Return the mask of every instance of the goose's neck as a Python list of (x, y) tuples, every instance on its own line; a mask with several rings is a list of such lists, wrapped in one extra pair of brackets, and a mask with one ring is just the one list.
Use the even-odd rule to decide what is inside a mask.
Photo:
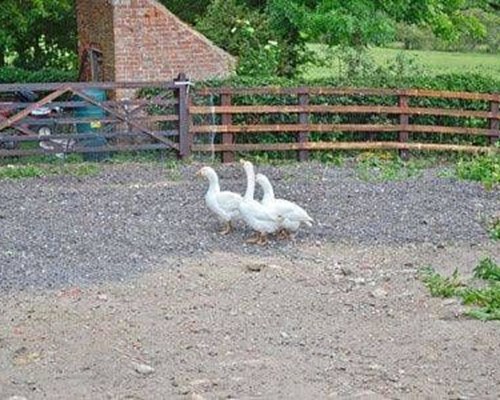
[(275, 199), (273, 187), (267, 179), (265, 179), (261, 182), (261, 186), (263, 190), (264, 195), (263, 196), (263, 201), (272, 201)]
[(255, 176), (254, 172), (253, 167), (249, 166), (244, 168), (247, 176), (247, 184), (246, 191), (244, 196), (245, 200), (250, 200), (254, 198), (255, 184)]
[(216, 193), (220, 192), (220, 187), (218, 178), (216, 174), (208, 174), (208, 178), (209, 184), (208, 193)]

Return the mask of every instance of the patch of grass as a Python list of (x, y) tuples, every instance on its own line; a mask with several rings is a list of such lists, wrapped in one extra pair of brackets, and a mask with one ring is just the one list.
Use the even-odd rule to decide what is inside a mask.
[(467, 311), (468, 315), (481, 320), (500, 320), (500, 283), (496, 282), (487, 287), (481, 288), (469, 288), (463, 291), (461, 295), (463, 302), (468, 305), (476, 306), (479, 308), (474, 308)]
[[(500, 65), (497, 54), (477, 53), (448, 52), (424, 50), (412, 50), (381, 48), (373, 48), (369, 50), (369, 54), (378, 66), (385, 66), (401, 54), (413, 59), (425, 68), (426, 73), (434, 75), (449, 73), (461, 73), (465, 72), (478, 73), (500, 79)], [(340, 74), (343, 68), (339, 60), (333, 59), (329, 65), (315, 65), (309, 66), (304, 72), (304, 78), (313, 80), (317, 79), (334, 78)], [(309, 46), (312, 51), (320, 55), (324, 55), (327, 51), (324, 45), (314, 44)]]
[(450, 277), (445, 277), (435, 271), (433, 268), (429, 267), (422, 271), (422, 280), (427, 287), (430, 291), (431, 295), (435, 297), (440, 297), (447, 298), (455, 296), (459, 293), (461, 288), (464, 286), (459, 277), (458, 270), (455, 270)]
[(500, 320), (500, 309), (483, 308), (479, 308), (477, 309), (472, 309), (467, 312), (467, 315), (473, 318), (478, 319), (482, 321), (495, 320)]
[(67, 164), (65, 163), (60, 165), (54, 164), (44, 164), (40, 165), (24, 164), (15, 164), (0, 166), (0, 179), (15, 179), (38, 178), (51, 175), (65, 175), (82, 177), (85, 176), (92, 176), (97, 175), (100, 171), (98, 164), (86, 163), (75, 164), (71, 163)]
[(473, 269), (474, 277), (481, 279), (487, 280), (500, 281), (500, 266), (495, 263), (491, 258), (487, 257), (480, 260), (479, 264)]
[(38, 155), (30, 156), (15, 158), (0, 158), (0, 166), (13, 165), (51, 164), (72, 163), (82, 163), (84, 162), (82, 154), (78, 154), (68, 154), (62, 159), (54, 155)]
[(480, 155), (470, 159), (463, 159), (458, 161), (455, 168), (456, 176), (461, 179), (476, 181), (483, 183), (485, 187), (490, 189), (494, 186), (500, 184), (500, 154), (491, 154), (489, 155)]
[(44, 169), (34, 165), (6, 165), (0, 167), (0, 179), (17, 179), (30, 178), (41, 177), (46, 175)]
[(48, 170), (51, 175), (66, 175), (82, 177), (85, 176), (96, 176), (101, 170), (98, 164), (94, 163), (82, 163), (80, 164), (63, 164), (54, 168), (49, 168)]
[(370, 51), (376, 61), (380, 65), (385, 64), (402, 52), (407, 55), (415, 58), (417, 62), (425, 66), (428, 71), (432, 74), (455, 73), (472, 72), (476, 72), (496, 78), (500, 78), (500, 64), (498, 61), (498, 55), (485, 53), (463, 52), (449, 52), (425, 50), (408, 50), (381, 48), (373, 48)]
[(341, 167), (345, 165), (347, 157), (348, 157), (345, 152), (335, 151), (323, 151), (319, 152), (310, 152), (310, 160), (317, 160), (320, 162), (334, 166)]
[(372, 182), (378, 182), (402, 180), (417, 176), (421, 173), (426, 164), (423, 160), (418, 160), (402, 161), (399, 157), (392, 153), (377, 153), (366, 152), (357, 157), (356, 169), (358, 177), (364, 180)]
[(463, 284), (457, 270), (449, 277), (443, 276), (430, 267), (422, 271), (421, 279), (428, 288), (432, 296), (437, 297), (459, 297), (463, 303), (472, 307), (465, 313), (470, 316), (482, 320), (500, 320), (500, 266), (490, 258), (482, 258), (477, 266), (473, 270), (476, 286), (468, 286)]
[(487, 224), (487, 228), (490, 238), (494, 240), (500, 240), (500, 218), (495, 218)]

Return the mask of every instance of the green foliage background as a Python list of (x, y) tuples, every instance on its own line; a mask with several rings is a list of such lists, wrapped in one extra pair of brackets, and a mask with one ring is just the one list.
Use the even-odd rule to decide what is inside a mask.
[[(499, 7), (495, 7), (495, 1), (475, 0), (366, 0), (159, 0), (182, 19), (193, 25), (217, 44), (237, 56), (240, 61), (239, 74), (255, 76), (264, 74), (291, 77), (296, 76), (297, 70), (311, 56), (305, 45), (309, 43), (325, 43), (331, 46), (338, 46), (363, 48), (369, 45), (388, 45), (396, 39), (408, 47), (418, 48), (432, 42), (434, 48), (483, 50), (493, 52), (497, 51), (500, 43), (499, 22)], [(56, 68), (62, 70), (76, 70), (76, 27), (75, 0), (2, 0), (0, 16), (0, 68), (6, 65), (35, 71), (46, 68)]]

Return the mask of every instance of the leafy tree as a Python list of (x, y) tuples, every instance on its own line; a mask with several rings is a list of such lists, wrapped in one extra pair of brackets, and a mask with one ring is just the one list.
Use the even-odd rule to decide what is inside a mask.
[(207, 10), (206, 14), (197, 21), (196, 28), (225, 50), (238, 57), (238, 73), (245, 75), (273, 75), (278, 74), (282, 47), (278, 47), (275, 33), (272, 29), (268, 16), (257, 9), (251, 9), (245, 4), (236, 0), (213, 0)]
[[(229, 0), (226, 8), (221, 0), (212, 0), (205, 14), (198, 19), (197, 27), (219, 45), (236, 55), (244, 57), (252, 43), (242, 46), (231, 30), (236, 26), (235, 19), (251, 21), (251, 26), (260, 32), (263, 24), (254, 24), (255, 16), (266, 26), (264, 42), (254, 36), (259, 46), (271, 39), (279, 44), (279, 62), (276, 74), (291, 77), (307, 57), (306, 44), (314, 41), (342, 47), (353, 46), (360, 49), (369, 45), (382, 45), (394, 40), (396, 36), (397, 26), (403, 24), (428, 30), (431, 34), (449, 42), (455, 42), (462, 36), (473, 38), (484, 38), (486, 34), (485, 27), (475, 13), (466, 12), (473, 2), (476, 8), (478, 3), (470, 0), (375, 0)], [(485, 9), (491, 9), (491, 3), (496, 0), (478, 0)], [(218, 12), (213, 12), (215, 4), (219, 4)], [(234, 12), (235, 6), (239, 12)]]
[(68, 57), (74, 56), (76, 48), (76, 37), (77, 31), (73, 0), (2, 0), (2, 11), (0, 15), (0, 65), (5, 63), (7, 56), (17, 55), (14, 60), (14, 65), (34, 70), (43, 67), (68, 67)]
[(264, 11), (269, 19), (271, 28), (275, 35), (281, 51), (281, 57), (279, 67), (279, 75), (290, 77), (294, 75), (299, 65), (307, 61), (310, 57), (309, 53), (306, 51), (307, 37), (301, 28), (302, 22), (302, 16), (300, 7), (296, 4), (291, 3), (287, 0), (268, 0)]
[(287, 0), (212, 0), (205, 14), (199, 18), (196, 24), (196, 28), (221, 47), (239, 58), (239, 64), (238, 73), (246, 75), (267, 75), (292, 76), (303, 59), (305, 53), (305, 37), (303, 37), (296, 19), (300, 16), (296, 7), (286, 7)]
[(481, 33), (481, 25), (476, 17), (463, 13), (467, 0), (422, 0), (418, 1), (408, 0), (321, 0), (315, 1), (291, 0), (286, 2), (279, 0), (278, 4), (284, 13), (286, 7), (293, 8), (298, 15), (295, 19), (299, 30), (314, 40), (321, 40), (333, 45), (363, 46), (371, 44), (379, 45), (394, 39), (395, 23), (402, 22), (430, 27), (435, 34), (449, 40), (456, 39), (464, 29)]
[(205, 13), (210, 3), (210, 0), (160, 0), (160, 2), (168, 8), (172, 13), (176, 14), (179, 18), (185, 22), (192, 24)]
[[(191, 23), (222, 47), (239, 57), (246, 72), (266, 73), (291, 76), (307, 56), (306, 43), (315, 41), (336, 45), (363, 47), (370, 44), (381, 45), (394, 39), (397, 25), (402, 24), (423, 28), (444, 39), (452, 42), (463, 36), (468, 42), (487, 37), (485, 27), (494, 32), (500, 10), (500, 0), (265, 0), (159, 0), (187, 23)], [(1, 0), (0, 23), (0, 67), (8, 60), (16, 66), (35, 70), (44, 67), (68, 68), (76, 58), (76, 24), (73, 0)], [(496, 39), (487, 46), (494, 51), (499, 47)], [(484, 11), (470, 12), (471, 8)]]
[(475, 50), (477, 46), (481, 46), (489, 52), (496, 53), (500, 50), (500, 13), (488, 12), (486, 10), (479, 8), (474, 8), (466, 10), (467, 14), (475, 17), (485, 27), (484, 35), (478, 38), (478, 35), (474, 35), (469, 32), (465, 32), (461, 35), (460, 40), (452, 44), (454, 49), (463, 50)]

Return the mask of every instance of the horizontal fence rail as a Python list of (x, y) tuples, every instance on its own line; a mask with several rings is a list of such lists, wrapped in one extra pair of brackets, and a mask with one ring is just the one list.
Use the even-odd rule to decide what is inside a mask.
[(322, 87), (298, 87), (294, 88), (272, 87), (238, 88), (222, 87), (217, 88), (207, 88), (197, 89), (196, 93), (201, 96), (219, 95), (223, 94), (234, 95), (297, 95), (304, 94), (316, 96), (325, 95), (360, 96), (399, 96), (418, 97), (441, 98), (475, 100), (500, 101), (500, 94), (495, 93), (491, 94), (487, 93), (441, 91), (422, 89), (395, 89), (373, 88), (344, 88)]
[[(499, 151), (493, 144), (500, 138), (499, 126), (500, 116), (498, 109), (500, 94), (422, 90), (412, 89), (375, 89), (312, 87), (284, 88), (272, 87), (246, 88), (223, 88), (203, 88), (196, 91), (190, 107), (192, 151), (203, 152), (221, 152), (223, 161), (234, 161), (235, 152), (262, 151), (296, 151), (299, 159), (306, 160), (311, 150), (398, 150), (403, 157), (408, 157), (408, 151), (435, 151), (484, 152)], [(203, 139), (208, 135), (210, 143)]]
[[(321, 154), (330, 151), (397, 150), (402, 157), (408, 157), (410, 151), (499, 152), (499, 147), (494, 145), (500, 140), (500, 94), (404, 89), (339, 88), (325, 87), (190, 88), (190, 83), (182, 73), (176, 80), (169, 82), (94, 82), (15, 84), (0, 85), (0, 157), (74, 153), (82, 153), (85, 159), (101, 159), (111, 152), (150, 150), (172, 151), (182, 159), (196, 153), (220, 154), (224, 162), (234, 161), (237, 153), (260, 152), (292, 155), (306, 161), (312, 153)], [(27, 100), (23, 93), (36, 94)]]

